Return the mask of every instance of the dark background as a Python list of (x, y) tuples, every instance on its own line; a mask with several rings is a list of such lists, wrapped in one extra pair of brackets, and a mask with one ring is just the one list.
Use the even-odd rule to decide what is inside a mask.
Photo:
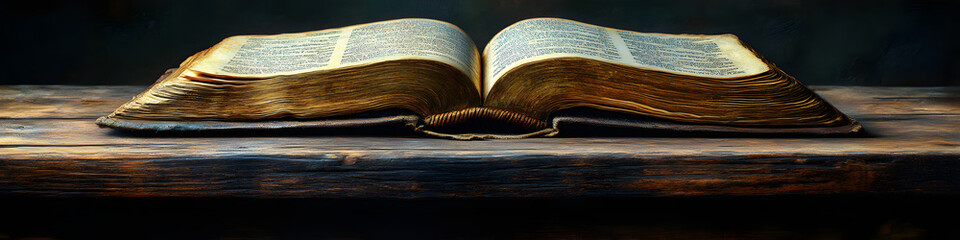
[(188, 56), (213, 45), (228, 36), (244, 34), (269, 34), (317, 30), (406, 17), (432, 18), (453, 23), (466, 31), (481, 49), (495, 33), (514, 22), (533, 17), (560, 17), (608, 27), (646, 32), (683, 33), (734, 33), (788, 73), (811, 85), (927, 86), (960, 85), (960, 47), (955, 43), (960, 35), (958, 7), (954, 1), (921, 0), (913, 1), (882, 0), (878, 1), (795, 0), (791, 1), (719, 1), (701, 0), (679, 1), (480, 1), (397, 0), (389, 1), (357, 0), (323, 1), (115, 1), (4, 1), (0, 7), (4, 50), (0, 84), (149, 84), (167, 68), (175, 67)]

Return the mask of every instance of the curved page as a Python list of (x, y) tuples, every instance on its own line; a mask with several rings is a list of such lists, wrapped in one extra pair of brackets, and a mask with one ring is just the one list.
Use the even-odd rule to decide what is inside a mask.
[(211, 52), (191, 66), (189, 70), (212, 76), (232, 78), (264, 78), (281, 75), (289, 75), (401, 59), (423, 59), (434, 60), (448, 64), (464, 72), (474, 82), (479, 92), (480, 82), (479, 57), (474, 43), (461, 29), (449, 23), (427, 19), (400, 19), (311, 32), (273, 35), (246, 35), (227, 38), (212, 48)]
[(523, 64), (545, 59), (567, 57), (579, 57), (672, 73), (702, 77), (719, 78), (734, 78), (755, 75), (768, 71), (769, 67), (751, 51), (743, 46), (734, 35), (681, 35), (632, 32), (597, 26), (564, 19), (550, 18), (536, 18), (522, 21), (505, 28), (493, 38), (484, 50), (485, 65), (484, 84), (484, 95), (488, 94), (498, 79), (509, 70)]

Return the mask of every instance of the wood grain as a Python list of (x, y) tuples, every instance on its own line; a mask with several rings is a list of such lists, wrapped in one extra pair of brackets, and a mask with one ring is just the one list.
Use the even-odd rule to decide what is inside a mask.
[(857, 193), (911, 193), (960, 194), (960, 88), (813, 87), (821, 96), (863, 124), (870, 136), (853, 138), (724, 138), (696, 137), (544, 138), (466, 142), (410, 136), (348, 136), (325, 134), (274, 134), (266, 131), (248, 135), (180, 136), (136, 135), (97, 127), (93, 122), (143, 90), (144, 86), (0, 86), (0, 196), (166, 196), (189, 197), (228, 196), (265, 197), (344, 197), (383, 198), (514, 197), (762, 195)]

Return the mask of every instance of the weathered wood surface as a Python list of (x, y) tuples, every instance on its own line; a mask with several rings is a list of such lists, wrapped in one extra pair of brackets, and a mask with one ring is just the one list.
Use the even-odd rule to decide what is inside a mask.
[(143, 90), (144, 86), (0, 86), (0, 196), (242, 196), (265, 197), (377, 197), (396, 198), (441, 197), (548, 197), (605, 196), (750, 195), (861, 193), (911, 193), (960, 194), (960, 88), (814, 87), (820, 95), (863, 124), (871, 136), (854, 138), (675, 138), (653, 137), (622, 138), (544, 138), (466, 142), (410, 136), (341, 136), (333, 135), (181, 137), (134, 135), (96, 127), (93, 120), (108, 113)]

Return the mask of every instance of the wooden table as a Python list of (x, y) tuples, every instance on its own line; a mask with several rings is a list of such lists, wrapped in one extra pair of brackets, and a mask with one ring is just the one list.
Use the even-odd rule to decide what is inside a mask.
[(0, 97), (0, 196), (232, 197), (435, 198), (510, 197), (653, 196), (772, 196), (849, 193), (923, 193), (952, 195), (960, 192), (960, 88), (850, 87), (820, 86), (812, 88), (833, 104), (863, 124), (870, 136), (853, 138), (691, 138), (647, 137), (590, 138), (545, 138), (481, 141), (456, 141), (413, 136), (342, 136), (334, 135), (173, 137), (129, 134), (95, 126), (94, 119), (108, 113), (146, 88), (142, 86), (1, 86)]

